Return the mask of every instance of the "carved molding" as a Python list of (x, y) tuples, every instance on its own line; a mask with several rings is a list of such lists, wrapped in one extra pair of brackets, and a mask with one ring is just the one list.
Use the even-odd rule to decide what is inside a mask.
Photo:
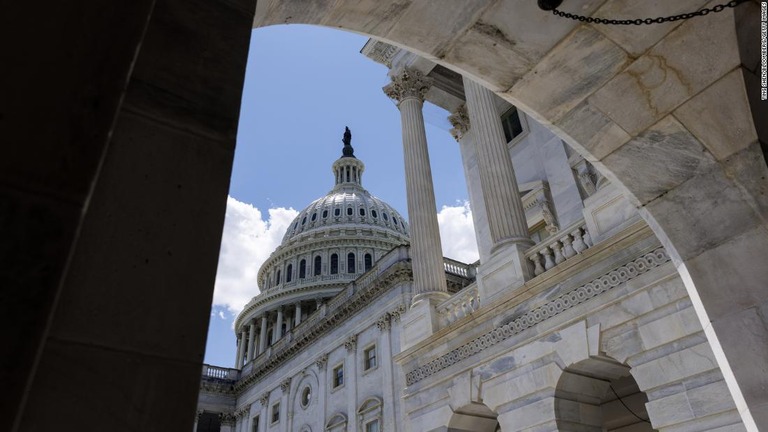
[(411, 98), (417, 99), (423, 102), (426, 94), (432, 86), (433, 80), (424, 75), (421, 71), (407, 68), (391, 77), (392, 82), (383, 88), (384, 93), (399, 104), (404, 100)]
[(269, 392), (265, 392), (262, 396), (259, 397), (259, 401), (263, 407), (266, 407), (269, 401)]
[(352, 351), (356, 349), (357, 345), (357, 335), (353, 335), (348, 338), (344, 343), (345, 348), (349, 351)]
[(380, 331), (385, 331), (390, 329), (391, 325), (390, 319), (391, 319), (389, 313), (386, 313), (377, 320), (376, 324), (377, 326)]
[(467, 110), (466, 105), (462, 103), (456, 111), (447, 118), (453, 127), (450, 132), (454, 138), (458, 141), (465, 135), (470, 128), (470, 121)]
[(406, 385), (410, 386), (431, 376), (492, 346), (590, 299), (599, 295), (671, 260), (662, 246), (655, 250), (613, 270), (587, 283), (560, 295), (548, 302), (521, 315), (485, 334), (473, 340), (406, 373)]
[(280, 383), (280, 387), (283, 393), (287, 393), (289, 391), (291, 382), (291, 378), (287, 378)]
[(316, 365), (319, 370), (323, 370), (326, 368), (328, 360), (328, 354), (322, 354), (315, 362)]

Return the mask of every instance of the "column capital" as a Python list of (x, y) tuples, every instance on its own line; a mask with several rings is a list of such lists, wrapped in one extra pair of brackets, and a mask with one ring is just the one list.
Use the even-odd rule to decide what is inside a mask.
[(318, 369), (320, 370), (324, 370), (327, 364), (328, 358), (328, 354), (323, 354), (325, 355), (322, 355), (317, 359), (315, 363)]
[(291, 380), (291, 378), (287, 378), (280, 383), (280, 387), (281, 389), (284, 394), (287, 393), (290, 388)]
[(261, 402), (262, 407), (266, 407), (269, 401), (269, 392), (267, 392), (263, 394), (259, 397), (260, 404)]
[(425, 75), (420, 71), (412, 69), (406, 68), (391, 76), (391, 83), (383, 88), (384, 93), (399, 105), (404, 100), (412, 98), (423, 102), (426, 94), (433, 84), (433, 80)]
[(458, 141), (467, 133), (470, 128), (470, 120), (468, 112), (465, 104), (463, 104), (458, 107), (456, 111), (447, 117), (449, 121), (453, 127), (450, 132), (454, 138)]
[(391, 325), (390, 319), (391, 319), (389, 313), (382, 315), (377, 321), (376, 324), (379, 330), (383, 332), (390, 329)]
[(234, 413), (232, 412), (225, 412), (219, 414), (219, 417), (221, 425), (225, 425), (234, 426), (236, 422), (236, 418)]
[(344, 343), (345, 348), (349, 351), (352, 351), (356, 349), (357, 343), (357, 335), (353, 335), (348, 338)]

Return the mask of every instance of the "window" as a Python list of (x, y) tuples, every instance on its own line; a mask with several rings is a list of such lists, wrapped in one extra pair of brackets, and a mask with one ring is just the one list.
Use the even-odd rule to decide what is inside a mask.
[(281, 281), (281, 271), (279, 270), (277, 270), (276, 277), (276, 285), (279, 285)]
[(313, 273), (316, 277), (317, 276), (321, 274), (321, 265), (322, 261), (321, 256), (316, 256), (314, 260), (314, 266)]
[(366, 253), (364, 256), (364, 261), (365, 271), (367, 271), (371, 269), (372, 265), (372, 257), (370, 253)]
[(301, 223), (303, 226), (306, 222), (306, 216), (304, 216)]
[(259, 422), (260, 418), (259, 416), (255, 416), (252, 420), (252, 426), (251, 431), (254, 432), (258, 432), (259, 430)]
[(328, 214), (328, 210), (324, 210), (322, 214), (322, 216), (323, 218), (327, 218)]
[(311, 217), (311, 221), (315, 221), (317, 217), (317, 213), (315, 212), (314, 212)]
[(348, 207), (347, 210), (347, 214), (348, 216), (352, 216), (353, 214), (353, 209), (350, 207)]
[(359, 211), (359, 215), (361, 216), (365, 216), (366, 212), (364, 208), (360, 208)]
[(355, 267), (355, 254), (353, 253), (349, 253), (347, 257), (347, 273), (354, 273), (356, 272)]
[(379, 420), (377, 419), (365, 424), (365, 432), (378, 432), (380, 431), (379, 426)]
[(364, 370), (368, 370), (377, 367), (376, 350), (376, 346), (374, 345), (364, 350)]
[(383, 219), (386, 221), (388, 221), (388, 217), (387, 213), (382, 213)]
[(523, 130), (522, 127), (517, 109), (514, 107), (502, 115), (501, 119), (502, 125), (507, 142), (512, 141), (516, 137), (521, 134)]
[(334, 254), (331, 255), (330, 262), (330, 274), (337, 274), (338, 272), (338, 255), (334, 253)]
[(305, 386), (302, 391), (300, 402), (302, 407), (305, 408), (308, 406), (311, 400), (311, 389), (309, 386)]
[(306, 277), (306, 261), (307, 260), (303, 259), (300, 261), (299, 268), (299, 278), (302, 279)]
[(393, 222), (396, 226), (398, 223), (398, 222), (397, 218), (393, 216), (392, 219)]
[(271, 415), (271, 422), (274, 423), (278, 422), (280, 419), (280, 402), (276, 403), (272, 406)]
[(337, 207), (334, 211), (334, 215), (336, 216), (340, 216), (340, 209), (338, 208)]
[(335, 388), (340, 386), (344, 384), (344, 371), (343, 364), (340, 364), (333, 369), (333, 387)]
[(292, 269), (292, 264), (290, 264), (287, 266), (286, 275), (286, 283), (287, 283), (291, 282), (292, 278), (292, 273), (293, 267)]
[(371, 210), (371, 214), (373, 218), (377, 218), (378, 216), (376, 210)]

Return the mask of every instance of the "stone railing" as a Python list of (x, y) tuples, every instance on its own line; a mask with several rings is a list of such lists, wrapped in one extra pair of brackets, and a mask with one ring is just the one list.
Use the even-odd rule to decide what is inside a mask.
[(447, 258), (444, 258), (444, 268), (446, 273), (451, 274), (465, 278), (474, 280), (476, 276), (476, 264), (467, 264)]
[(473, 284), (463, 289), (440, 304), (436, 308), (440, 326), (444, 327), (472, 313), (479, 308), (479, 296), (477, 284)]
[(549, 238), (536, 245), (527, 251), (525, 255), (528, 260), (533, 264), (534, 271), (534, 275), (537, 276), (553, 268), (559, 264), (593, 246), (591, 238), (588, 232), (584, 221), (581, 220), (561, 230), (554, 234)]
[(234, 380), (238, 379), (238, 375), (239, 373), (238, 369), (221, 367), (212, 365), (204, 364), (202, 370), (202, 374), (203, 378), (209, 378), (225, 380)]

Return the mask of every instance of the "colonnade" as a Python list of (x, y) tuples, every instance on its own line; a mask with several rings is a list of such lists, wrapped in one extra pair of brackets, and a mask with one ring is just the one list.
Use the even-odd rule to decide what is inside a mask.
[(289, 331), (300, 324), (303, 318), (320, 307), (321, 302), (317, 300), (314, 304), (300, 301), (290, 305), (283, 305), (272, 311), (266, 311), (259, 315), (252, 318), (247, 324), (243, 325), (237, 336), (237, 354), (235, 367), (239, 369), (264, 352), (271, 345), (277, 342)]

